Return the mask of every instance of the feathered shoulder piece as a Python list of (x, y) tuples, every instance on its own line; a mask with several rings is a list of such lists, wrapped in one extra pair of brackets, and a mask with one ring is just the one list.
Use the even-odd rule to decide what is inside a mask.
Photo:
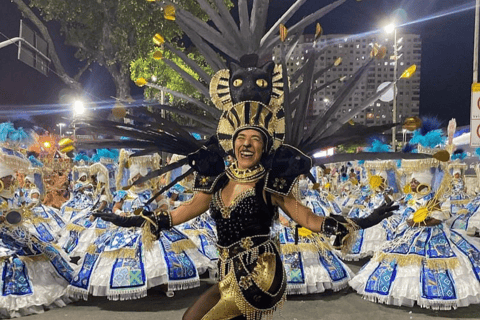
[(285, 196), (291, 193), (292, 190), (300, 175), (305, 174), (310, 177), (311, 175), (310, 170), (313, 165), (313, 161), (312, 158), (306, 155), (298, 149), (292, 146), (284, 144), (278, 148), (273, 156), (269, 157), (265, 163), (265, 166), (270, 169), (266, 177), (265, 186), (264, 190)]

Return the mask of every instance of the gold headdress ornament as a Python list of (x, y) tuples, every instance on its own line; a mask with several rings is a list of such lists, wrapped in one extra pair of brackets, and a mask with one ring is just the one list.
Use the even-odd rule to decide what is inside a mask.
[(285, 122), (283, 109), (273, 109), (260, 102), (252, 101), (247, 101), (238, 103), (227, 111), (222, 114), (217, 129), (217, 136), (220, 144), (227, 154), (233, 152), (233, 138), (241, 129), (253, 128), (261, 131), (272, 140), (271, 144), (267, 146), (267, 151), (270, 152), (276, 149), (282, 144), (285, 133)]

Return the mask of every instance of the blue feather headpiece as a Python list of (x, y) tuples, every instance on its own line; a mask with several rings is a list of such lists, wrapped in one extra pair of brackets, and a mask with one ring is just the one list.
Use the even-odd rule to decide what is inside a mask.
[(409, 143), (412, 144), (418, 144), (426, 148), (434, 148), (439, 145), (444, 144), (447, 138), (443, 134), (443, 130), (439, 128), (441, 128), (441, 122), (437, 118), (433, 117), (426, 117), (422, 119), (422, 125), (419, 129), (415, 130), (412, 138)]
[(74, 162), (79, 162), (83, 160), (84, 161), (87, 163), (90, 162), (91, 159), (85, 154), (84, 153), (80, 153), (76, 155), (75, 156), (73, 159)]
[(454, 152), (451, 156), (451, 160), (458, 160), (456, 159), (462, 160), (466, 158), (467, 156), (463, 149), (458, 149), (454, 151)]
[(36, 158), (34, 157), (36, 156), (30, 155), (28, 158), (28, 159), (33, 167), (42, 167), (44, 166), (43, 163)]
[(24, 130), (21, 126), (17, 129), (15, 128), (13, 123), (10, 122), (0, 123), (0, 143), (3, 143), (16, 146), (24, 145), (26, 146), (31, 145), (34, 141), (34, 139), (31, 132)]
[(113, 163), (117, 163), (119, 158), (119, 151), (116, 149), (97, 149), (95, 155), (93, 155), (91, 160), (94, 162), (99, 162), (103, 159), (106, 159), (112, 161)]
[(374, 139), (371, 144), (371, 146), (366, 148), (365, 151), (370, 152), (391, 152), (392, 150), (391, 146), (378, 139)]

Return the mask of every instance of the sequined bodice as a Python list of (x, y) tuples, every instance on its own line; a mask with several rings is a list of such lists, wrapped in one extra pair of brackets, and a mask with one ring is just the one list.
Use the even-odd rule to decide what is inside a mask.
[(214, 193), (210, 206), (210, 213), (216, 223), (218, 239), (218, 244), (222, 246), (228, 246), (247, 236), (250, 236), (269, 233), (274, 213), (273, 207), (269, 208), (264, 202), (261, 188), (256, 187), (240, 193), (229, 207), (223, 203), (221, 196), (221, 189)]

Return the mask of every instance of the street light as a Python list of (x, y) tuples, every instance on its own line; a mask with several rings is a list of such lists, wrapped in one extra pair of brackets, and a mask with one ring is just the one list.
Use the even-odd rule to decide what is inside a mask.
[(64, 123), (59, 123), (55, 125), (58, 127), (59, 127), (60, 133), (60, 137), (62, 137), (62, 127), (66, 126), (66, 124)]
[(84, 103), (80, 100), (75, 100), (73, 105), (74, 113), (73, 119), (74, 117), (73, 126), (73, 131), (74, 141), (76, 138), (76, 129), (75, 118), (80, 115), (81, 115), (85, 112), (85, 108)]
[[(396, 103), (397, 99), (397, 86), (396, 82), (397, 76), (397, 68), (398, 64), (397, 62), (398, 58), (397, 35), (397, 27), (392, 23), (384, 27), (385, 32), (389, 34), (393, 32), (394, 36), (394, 74), (393, 97), (393, 101), (392, 120), (393, 124), (397, 122), (397, 108)], [(395, 125), (392, 129), (392, 149), (395, 153), (396, 149), (396, 129)]]
[(73, 105), (74, 110), (74, 114), (76, 115), (80, 115), (84, 113), (85, 111), (84, 103), (82, 101), (78, 100), (76, 100)]

